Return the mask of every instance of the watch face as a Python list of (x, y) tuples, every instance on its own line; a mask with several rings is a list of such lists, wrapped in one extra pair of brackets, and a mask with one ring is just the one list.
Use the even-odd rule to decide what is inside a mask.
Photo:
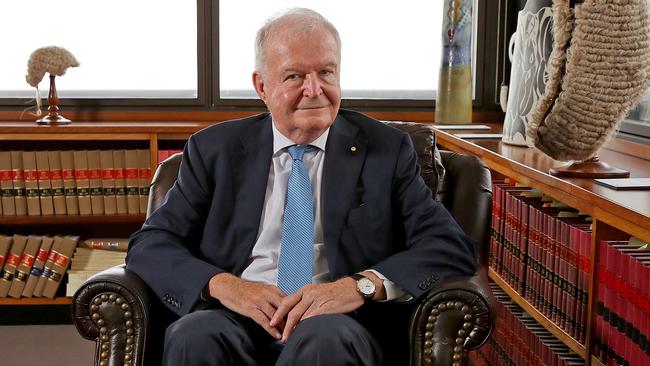
[(363, 278), (362, 278), (357, 281), (357, 285), (359, 290), (364, 296), (369, 297), (373, 296), (375, 292), (375, 286), (373, 282), (369, 279), (365, 277)]

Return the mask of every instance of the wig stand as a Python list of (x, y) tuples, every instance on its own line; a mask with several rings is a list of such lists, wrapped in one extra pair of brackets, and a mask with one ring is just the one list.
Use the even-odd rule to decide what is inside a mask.
[(50, 82), (50, 87), (48, 97), (48, 105), (49, 103), (48, 111), (48, 115), (36, 121), (38, 125), (55, 125), (68, 124), (72, 122), (58, 114), (58, 102), (59, 102), (55, 84), (55, 75), (49, 74)]
[(600, 161), (598, 157), (595, 156), (584, 161), (578, 162), (573, 162), (559, 167), (551, 168), (549, 172), (551, 175), (559, 177), (588, 178), (626, 178), (630, 176), (629, 170), (627, 171), (613, 167), (606, 163)]

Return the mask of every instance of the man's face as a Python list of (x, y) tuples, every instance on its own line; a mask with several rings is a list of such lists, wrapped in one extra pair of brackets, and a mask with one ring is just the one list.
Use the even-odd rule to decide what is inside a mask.
[(264, 74), (257, 71), (253, 74), (253, 81), (258, 95), (266, 104), (273, 117), (279, 131), (298, 144), (308, 144), (318, 137), (334, 122), (340, 106), (340, 89), (339, 50), (335, 39), (327, 29), (321, 28), (297, 34), (284, 31), (272, 36), (267, 42), (265, 51), (266, 59)]

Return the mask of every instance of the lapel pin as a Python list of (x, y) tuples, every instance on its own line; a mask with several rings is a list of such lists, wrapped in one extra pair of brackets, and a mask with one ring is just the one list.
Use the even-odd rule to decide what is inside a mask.
[(357, 151), (357, 147), (353, 146), (351, 148), (350, 146), (350, 150), (351, 152), (355, 152)]

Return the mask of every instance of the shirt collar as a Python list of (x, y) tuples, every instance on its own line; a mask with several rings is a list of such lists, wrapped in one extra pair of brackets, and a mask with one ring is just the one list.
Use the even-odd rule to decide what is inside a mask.
[[(273, 153), (274, 155), (278, 152), (290, 146), (296, 145), (295, 143), (285, 136), (277, 129), (275, 125), (275, 121), (272, 121), (273, 141)], [(317, 139), (310, 143), (310, 145), (317, 147), (324, 152), (330, 128), (327, 128)]]

